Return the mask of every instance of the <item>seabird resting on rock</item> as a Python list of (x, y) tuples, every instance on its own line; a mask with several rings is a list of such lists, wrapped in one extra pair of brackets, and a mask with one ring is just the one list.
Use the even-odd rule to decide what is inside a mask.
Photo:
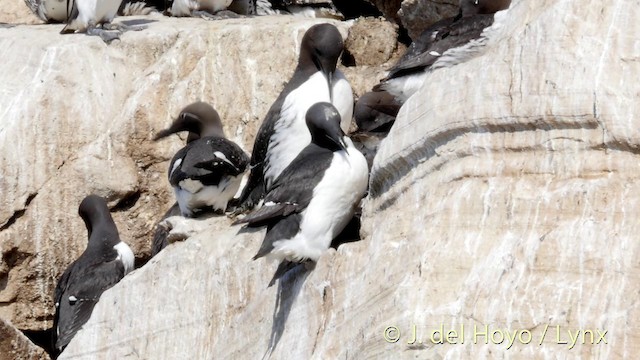
[[(61, 34), (78, 33), (84, 32), (88, 35), (100, 36), (104, 42), (108, 43), (113, 40), (118, 39), (121, 33), (128, 30), (141, 30), (145, 28), (140, 26), (136, 27), (131, 27), (121, 24), (115, 24), (111, 23), (115, 16), (121, 4), (122, 0), (68, 0), (70, 1), (67, 5), (67, 25), (62, 29)], [(52, 0), (45, 0), (45, 2)]]
[(250, 177), (240, 199), (240, 209), (247, 210), (256, 205), (280, 174), (303, 149), (310, 143), (311, 137), (305, 123), (305, 116), (308, 110), (313, 104), (323, 101), (332, 103), (340, 114), (342, 121), (340, 125), (343, 131), (347, 132), (351, 122), (353, 110), (353, 95), (351, 87), (341, 71), (336, 69), (338, 60), (343, 50), (342, 36), (336, 27), (330, 24), (317, 24), (308, 29), (302, 40), (298, 64), (292, 77), (269, 110), (258, 132), (252, 152)]
[(249, 157), (238, 145), (226, 139), (218, 113), (209, 104), (202, 102), (196, 102), (185, 107), (170, 128), (159, 132), (153, 140), (157, 140), (181, 131), (190, 131), (186, 146), (179, 150), (172, 159), (169, 169), (169, 181), (174, 189), (181, 214), (187, 217), (193, 217), (199, 212), (208, 208), (217, 211), (225, 211), (228, 203), (238, 191), (243, 175), (249, 162)]
[[(410, 46), (402, 57), (389, 71), (387, 76), (377, 85), (373, 88), (373, 92), (387, 92), (393, 96), (391, 102), (380, 101), (381, 95), (372, 95), (368, 93), (362, 96), (364, 103), (356, 105), (357, 112), (356, 121), (360, 127), (372, 129), (394, 121), (400, 106), (421, 87), (429, 71), (444, 67), (450, 67), (466, 61), (480, 54), (490, 35), (483, 30), (494, 24), (495, 12), (509, 8), (510, 0), (460, 0), (460, 13), (455, 17), (442, 20), (427, 28)], [(376, 117), (379, 112), (387, 116), (380, 119)], [(396, 108), (395, 114), (387, 112), (391, 108)]]
[(89, 319), (93, 309), (103, 292), (116, 284), (134, 267), (134, 255), (128, 245), (120, 240), (117, 228), (110, 214), (105, 199), (95, 195), (89, 195), (79, 205), (79, 214), (84, 221), (88, 232), (88, 244), (86, 249), (79, 258), (72, 263), (64, 272), (55, 289), (55, 308), (54, 325), (55, 347), (59, 352), (65, 348), (78, 331)]
[[(345, 227), (353, 216), (355, 209), (366, 192), (368, 177), (368, 168), (366, 159), (356, 148), (340, 127), (340, 115), (335, 107), (329, 103), (318, 103), (310, 107), (306, 115), (306, 124), (310, 133), (311, 141), (276, 179), (265, 197), (263, 206), (235, 223), (246, 223), (251, 227), (267, 225), (267, 232), (260, 248), (254, 259), (266, 256), (272, 259), (289, 262), (317, 261), (323, 252), (328, 249), (332, 241)], [(283, 273), (278, 271), (272, 282)], [(286, 264), (281, 264), (281, 268), (286, 269)]]

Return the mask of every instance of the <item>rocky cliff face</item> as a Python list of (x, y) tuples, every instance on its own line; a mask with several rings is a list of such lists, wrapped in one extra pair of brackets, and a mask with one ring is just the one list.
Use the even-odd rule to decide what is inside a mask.
[[(249, 20), (211, 21), (157, 17), (120, 18), (127, 23), (145, 23), (150, 27), (144, 31), (124, 33), (121, 40), (106, 46), (99, 38), (82, 35), (59, 36), (62, 25), (18, 26), (0, 30), (0, 45), (7, 61), (0, 76), (4, 96), (0, 97), (0, 169), (0, 195), (3, 205), (0, 209), (0, 240), (2, 255), (0, 266), (0, 315), (21, 329), (40, 330), (50, 325), (53, 311), (52, 294), (58, 277), (69, 263), (79, 256), (86, 246), (86, 231), (76, 209), (84, 195), (95, 193), (108, 198), (123, 240), (131, 245), (141, 264), (148, 258), (153, 227), (173, 201), (166, 177), (168, 161), (184, 142), (177, 137), (156, 143), (150, 140), (158, 130), (165, 128), (185, 105), (199, 99), (212, 103), (221, 114), (227, 135), (249, 152), (262, 118), (292, 73), (296, 63), (299, 43), (306, 29), (319, 21), (289, 17), (261, 17)], [(361, 91), (372, 86), (379, 74), (360, 82)], [(336, 23), (346, 37), (348, 24)], [(360, 70), (352, 68), (344, 70), (352, 76)]]
[[(275, 358), (464, 357), (630, 357), (637, 352), (640, 311), (637, 279), (640, 275), (638, 157), (640, 45), (637, 4), (633, 1), (515, 0), (484, 54), (464, 64), (433, 72), (420, 92), (406, 103), (373, 163), (370, 194), (363, 202), (362, 241), (344, 244), (324, 255), (313, 270), (299, 268), (274, 287), (266, 288), (277, 264), (249, 260), (260, 245), (264, 231), (243, 232), (222, 216), (179, 223), (188, 238), (169, 247), (103, 295), (92, 316), (64, 353), (62, 358), (255, 358), (270, 354)], [(217, 106), (229, 136), (249, 150), (259, 122), (294, 67), (297, 43), (312, 20), (262, 18), (219, 22), (154, 18), (147, 31), (124, 34), (123, 40), (106, 47), (99, 39), (76, 35), (72, 41), (43, 26), (0, 30), (0, 48), (13, 57), (0, 77), (8, 96), (0, 97), (0, 168), (1, 224), (0, 316), (25, 329), (47, 324), (53, 308), (50, 298), (57, 274), (84, 249), (84, 227), (76, 214), (79, 201), (89, 191), (109, 197), (122, 235), (139, 255), (147, 251), (152, 225), (172, 202), (165, 176), (167, 161), (182, 142), (178, 138), (155, 144), (149, 140), (185, 104), (199, 97)], [(353, 70), (346, 73), (364, 89), (378, 79)], [(283, 40), (274, 52), (273, 37)]]

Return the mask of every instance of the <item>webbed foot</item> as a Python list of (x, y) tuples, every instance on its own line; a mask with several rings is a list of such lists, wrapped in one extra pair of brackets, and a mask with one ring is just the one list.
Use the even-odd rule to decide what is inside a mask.
[(91, 27), (87, 29), (86, 34), (92, 36), (99, 36), (104, 42), (108, 44), (112, 41), (117, 39), (121, 39), (119, 37), (121, 33), (121, 32), (116, 31), (112, 31), (104, 29), (94, 28), (96, 27)]

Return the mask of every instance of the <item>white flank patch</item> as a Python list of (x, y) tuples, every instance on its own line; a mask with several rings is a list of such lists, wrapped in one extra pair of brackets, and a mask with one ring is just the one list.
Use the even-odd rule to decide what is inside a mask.
[(344, 228), (352, 217), (356, 206), (366, 191), (368, 179), (368, 168), (366, 159), (353, 145), (350, 138), (344, 137), (348, 152), (342, 151), (335, 152), (330, 166), (319, 183), (314, 190), (313, 197), (308, 207), (304, 211), (299, 233), (291, 239), (285, 239), (274, 242), (274, 248), (269, 257), (297, 261), (304, 259), (318, 260), (322, 253), (328, 249), (332, 241)]
[(488, 46), (498, 39), (506, 18), (507, 10), (497, 12), (494, 16), (494, 21), (492, 25), (483, 30), (479, 38), (472, 40), (465, 45), (447, 50), (442, 55), (430, 68), (431, 71), (441, 68), (450, 67), (470, 60), (483, 54), (487, 50)]
[(427, 76), (427, 72), (423, 72), (400, 77), (394, 78), (386, 81), (384, 85), (384, 89), (391, 94), (398, 100), (402, 102), (406, 102), (409, 97), (419, 90)]
[[(308, 109), (317, 102), (330, 102), (329, 90), (326, 79), (322, 72), (318, 71), (296, 89), (289, 94), (283, 103), (280, 118), (274, 126), (274, 132), (268, 146), (265, 170), (265, 178), (267, 189), (271, 187), (272, 183), (291, 162), (311, 141), (311, 136), (305, 122), (305, 116)], [(333, 103), (342, 117), (341, 126), (346, 133), (350, 126), (353, 110), (353, 95), (350, 85), (341, 72), (336, 70), (333, 81)]]
[[(187, 179), (180, 182), (178, 187), (173, 187), (179, 207), (183, 216), (192, 216), (195, 209), (209, 206), (222, 211), (226, 210), (227, 204), (231, 200), (238, 190), (242, 182), (243, 174), (236, 176), (227, 176), (223, 177), (217, 186), (204, 186), (199, 181), (195, 180)], [(201, 185), (199, 187), (195, 186), (195, 182)], [(186, 185), (191, 186), (183, 186), (183, 182)]]
[(183, 159), (177, 159), (174, 163), (171, 170), (169, 177), (171, 177), (172, 176), (174, 171), (178, 168), (179, 168), (180, 164), (182, 163)]
[(186, 16), (190, 16), (192, 10), (198, 10), (198, 2), (195, 0), (174, 0), (171, 9), (171, 15), (178, 17)]
[(117, 260), (119, 260), (123, 263), (125, 276), (129, 272), (134, 269), (134, 264), (135, 258), (133, 253), (130, 247), (124, 242), (121, 241), (113, 247), (118, 253)]
[(228, 159), (225, 154), (219, 151), (215, 151), (217, 152), (214, 152), (214, 156), (215, 156), (220, 159), (231, 165), (233, 167), (237, 169), (235, 165), (230, 161)]
[(206, 10), (214, 12), (219, 12), (217, 11), (225, 10), (232, 2), (232, 0), (200, 0), (198, 1), (199, 5), (199, 9), (202, 10)]
[(405, 102), (411, 96), (420, 89), (423, 84), (428, 72), (441, 68), (451, 67), (470, 60), (484, 53), (489, 45), (497, 40), (500, 36), (500, 31), (503, 27), (507, 10), (497, 12), (494, 16), (494, 23), (490, 26), (484, 29), (479, 38), (470, 41), (465, 45), (447, 50), (442, 55), (434, 51), (430, 52), (431, 55), (439, 57), (428, 70), (422, 73), (405, 76), (392, 79), (385, 82), (383, 88), (394, 96), (400, 101)]

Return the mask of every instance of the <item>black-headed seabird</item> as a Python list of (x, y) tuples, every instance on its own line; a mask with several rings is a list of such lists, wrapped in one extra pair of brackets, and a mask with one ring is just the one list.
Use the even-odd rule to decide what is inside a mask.
[(298, 64), (292, 77), (269, 110), (258, 132), (252, 152), (250, 177), (240, 199), (240, 208), (246, 210), (256, 205), (280, 174), (303, 149), (310, 143), (311, 137), (305, 123), (305, 116), (308, 110), (313, 104), (324, 101), (332, 103), (337, 109), (342, 119), (340, 126), (345, 133), (349, 130), (353, 112), (353, 93), (349, 83), (340, 70), (336, 69), (338, 60), (343, 50), (343, 39), (337, 28), (330, 24), (318, 24), (309, 28), (302, 39)]
[(88, 245), (82, 255), (65, 270), (55, 289), (55, 310), (54, 325), (55, 347), (59, 352), (66, 347), (77, 332), (88, 320), (95, 305), (103, 292), (116, 284), (134, 267), (134, 255), (128, 245), (120, 240), (117, 228), (109, 212), (106, 201), (101, 197), (94, 195), (89, 195), (79, 205), (79, 214), (84, 221), (88, 232)]
[(172, 159), (169, 169), (169, 181), (174, 189), (177, 201), (182, 215), (186, 217), (193, 217), (199, 212), (207, 208), (217, 211), (225, 211), (228, 203), (238, 191), (244, 173), (249, 162), (249, 157), (238, 145), (226, 139), (218, 113), (209, 104), (202, 102), (196, 102), (185, 107), (177, 118), (168, 129), (159, 132), (153, 140), (157, 140), (181, 131), (190, 131), (186, 146), (179, 150)]
[[(356, 148), (340, 127), (340, 115), (335, 107), (329, 103), (318, 103), (310, 107), (306, 115), (306, 124), (310, 133), (311, 141), (279, 176), (265, 197), (263, 206), (235, 223), (248, 223), (251, 227), (267, 225), (267, 232), (260, 249), (253, 259), (264, 257), (286, 262), (317, 261), (323, 252), (328, 249), (332, 241), (345, 227), (353, 216), (355, 210), (366, 191), (368, 178), (368, 168), (366, 159)], [(278, 271), (272, 282), (283, 273)]]
[[(438, 68), (453, 66), (480, 54), (482, 48), (487, 39), (483, 36), (483, 31), (494, 23), (495, 12), (509, 8), (511, 0), (460, 0), (460, 13), (455, 17), (441, 20), (428, 28), (410, 45), (406, 52), (390, 70), (385, 78), (373, 88), (373, 93), (364, 94), (356, 105), (356, 121), (360, 128), (371, 128), (392, 123), (401, 105), (421, 87), (429, 72)], [(376, 92), (387, 92), (394, 97), (384, 99), (385, 95)], [(395, 113), (387, 111), (395, 108)], [(391, 98), (391, 102), (385, 101)], [(382, 113), (382, 117), (377, 117)]]

